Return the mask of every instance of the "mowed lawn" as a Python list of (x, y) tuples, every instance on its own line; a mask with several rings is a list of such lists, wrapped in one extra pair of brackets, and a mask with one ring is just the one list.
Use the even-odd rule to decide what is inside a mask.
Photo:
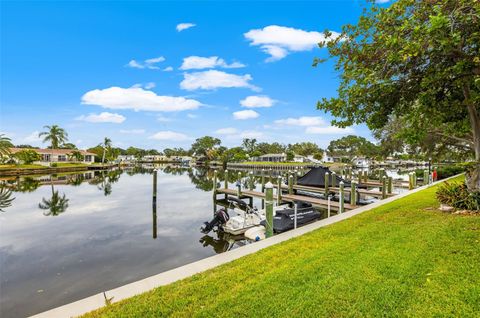
[(89, 313), (85, 317), (289, 317), (388, 317), (403, 316), (426, 317), (480, 317), (480, 216), (451, 215), (437, 211), (438, 204), (435, 199), (435, 188), (430, 188), (347, 220), (315, 231), (195, 276)]

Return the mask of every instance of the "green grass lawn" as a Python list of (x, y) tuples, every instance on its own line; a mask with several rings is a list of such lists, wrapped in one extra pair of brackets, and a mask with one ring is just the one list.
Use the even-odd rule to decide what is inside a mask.
[(83, 317), (279, 317), (391, 317), (402, 316), (425, 317), (480, 317), (480, 217), (452, 215), (437, 211), (438, 204), (435, 199), (435, 188), (430, 188), (347, 220), (315, 231), (178, 282), (108, 306), (88, 314)]
[(62, 168), (65, 167), (86, 167), (90, 165), (82, 163), (62, 162), (58, 162), (57, 164), (56, 162), (56, 167)]
[(1, 165), (0, 166), (0, 170), (20, 169), (38, 169), (49, 168), (47, 167), (42, 165), (32, 164), (3, 164)]

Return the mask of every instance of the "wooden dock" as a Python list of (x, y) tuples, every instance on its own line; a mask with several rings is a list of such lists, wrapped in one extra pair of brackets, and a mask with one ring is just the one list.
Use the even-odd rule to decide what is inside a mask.
[[(323, 188), (307, 186), (299, 185), (293, 185), (293, 189), (296, 190), (304, 191), (308, 192), (324, 194), (325, 193), (325, 189)], [(360, 195), (369, 196), (380, 199), (384, 196), (382, 191), (376, 191), (357, 188), (356, 190)], [(328, 188), (329, 192), (341, 193), (340, 192), (340, 188), (338, 187), (330, 187)], [(351, 188), (344, 188), (344, 192), (348, 192), (349, 193), (351, 192)], [(386, 193), (387, 197), (393, 196), (396, 194), (392, 193)], [(288, 190), (288, 186), (282, 186), (282, 189), (287, 190)]]
[[(318, 208), (327, 209), (329, 204), (328, 200), (313, 197), (309, 196), (292, 194), (282, 194), (281, 197), (282, 202), (304, 202), (309, 203), (313, 206)], [(265, 193), (257, 191), (247, 190), (242, 190), (241, 192), (240, 199), (249, 198), (258, 198), (265, 199)], [(216, 191), (217, 194), (224, 194), (238, 198), (238, 191), (233, 189), (223, 188), (218, 188)], [(330, 207), (332, 211), (338, 211), (341, 203), (334, 201), (330, 201)], [(350, 210), (356, 208), (357, 206), (345, 203), (344, 206), (345, 210)]]

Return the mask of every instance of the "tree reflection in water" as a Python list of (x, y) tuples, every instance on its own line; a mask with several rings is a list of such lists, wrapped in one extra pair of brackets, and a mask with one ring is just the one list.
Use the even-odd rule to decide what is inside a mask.
[(3, 186), (0, 186), (0, 212), (5, 212), (5, 209), (11, 206), (13, 201), (15, 200), (15, 197), (12, 197), (13, 191), (5, 186), (1, 185)]
[(220, 231), (212, 232), (214, 236), (206, 235), (202, 237), (199, 241), (203, 246), (203, 247), (207, 247), (211, 246), (217, 254), (223, 253), (232, 249), (236, 245), (242, 246), (246, 244), (247, 240), (242, 236), (233, 236), (230, 234)]
[(54, 190), (53, 182), (51, 185), (52, 194), (50, 199), (42, 198), (42, 202), (39, 203), (39, 208), (47, 211), (43, 213), (46, 216), (57, 216), (62, 213), (65, 212), (68, 207), (69, 200), (64, 193), (62, 197), (57, 191)]

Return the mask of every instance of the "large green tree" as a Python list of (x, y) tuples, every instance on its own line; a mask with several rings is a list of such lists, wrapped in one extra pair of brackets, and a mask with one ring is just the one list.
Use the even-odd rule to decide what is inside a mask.
[[(409, 141), (421, 140), (428, 134), (439, 136), (461, 148), (468, 147), (475, 153), (476, 167), (468, 175), (467, 182), (469, 189), (480, 189), (480, 10), (480, 2), (469, 0), (398, 0), (386, 9), (373, 4), (363, 14), (356, 25), (344, 25), (341, 36), (332, 41), (320, 43), (320, 46), (327, 46), (330, 54), (336, 61), (336, 70), (340, 71), (340, 84), (337, 97), (320, 100), (317, 108), (330, 111), (337, 119), (332, 123), (341, 127), (364, 122), (373, 130), (382, 128), (396, 116), (401, 118), (409, 129)], [(321, 60), (316, 59), (314, 65)]]
[(213, 159), (216, 155), (216, 149), (220, 146), (221, 142), (221, 140), (220, 139), (209, 136), (203, 136), (205, 137), (197, 138), (196, 140), (191, 146), (191, 152), (197, 156), (204, 156), (209, 160)]
[(288, 145), (288, 149), (298, 155), (307, 156), (317, 154), (322, 154), (323, 150), (316, 144), (312, 142), (299, 142), (301, 143), (290, 144)]
[(57, 149), (68, 140), (68, 135), (66, 131), (62, 128), (57, 125), (54, 125), (50, 126), (45, 126), (43, 127), (47, 130), (39, 133), (39, 137), (43, 137), (43, 142), (50, 142), (51, 144), (51, 148), (53, 149)]
[(377, 146), (363, 137), (353, 135), (349, 135), (339, 139), (331, 141), (327, 149), (328, 153), (333, 156), (345, 157), (351, 160), (354, 156), (364, 156), (369, 158), (373, 158), (377, 156), (379, 152), (379, 150)]

